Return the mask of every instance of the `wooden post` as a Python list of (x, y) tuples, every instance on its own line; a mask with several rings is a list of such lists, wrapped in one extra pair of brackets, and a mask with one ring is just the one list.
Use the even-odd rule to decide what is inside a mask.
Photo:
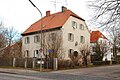
[(13, 61), (13, 67), (15, 67), (16, 59), (14, 56)]
[(36, 59), (37, 58), (33, 57), (33, 66), (32, 64), (33, 70), (36, 66), (35, 65), (35, 61)]
[(55, 71), (56, 70), (58, 69), (58, 63), (57, 58), (54, 58), (54, 64), (53, 62), (54, 67), (53, 65)]
[(27, 68), (27, 58), (25, 58), (25, 60), (24, 67)]

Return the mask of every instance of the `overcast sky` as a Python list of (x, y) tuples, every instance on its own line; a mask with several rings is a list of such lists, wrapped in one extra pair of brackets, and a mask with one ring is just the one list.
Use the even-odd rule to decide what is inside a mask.
[[(20, 32), (22, 32), (26, 30), (30, 25), (42, 17), (40, 16), (39, 12), (36, 10), (37, 9), (33, 7), (28, 0), (0, 0), (0, 20), (3, 20), (6, 25), (8, 26), (12, 26), (17, 30)], [(57, 0), (56, 1), (57, 3), (56, 7), (56, 11), (55, 10), (54, 3), (52, 2), (56, 0), (53, 0), (31, 0), (41, 11), (44, 17), (47, 10), (50, 10), (52, 14), (53, 13), (60, 11), (61, 11), (61, 6), (66, 6), (65, 0)], [(88, 4), (85, 2), (89, 0), (67, 0), (67, 8), (69, 9), (78, 15), (86, 20), (86, 21), (89, 20), (89, 12), (86, 6)]]

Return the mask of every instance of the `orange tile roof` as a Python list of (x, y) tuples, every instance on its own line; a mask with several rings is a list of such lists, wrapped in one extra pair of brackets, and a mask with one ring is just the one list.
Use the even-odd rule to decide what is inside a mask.
[(50, 14), (50, 16), (46, 16), (36, 22), (30, 26), (27, 30), (22, 33), (22, 35), (31, 33), (36, 32), (41, 30), (41, 24), (43, 26), (42, 30), (52, 29), (56, 28), (61, 27), (63, 26), (70, 16), (73, 16), (82, 20), (84, 21), (86, 21), (71, 11), (70, 10), (66, 10), (63, 12), (59, 12), (54, 14)]
[(97, 42), (99, 38), (101, 38), (108, 39), (99, 31), (93, 31), (91, 32), (90, 41), (92, 43)]

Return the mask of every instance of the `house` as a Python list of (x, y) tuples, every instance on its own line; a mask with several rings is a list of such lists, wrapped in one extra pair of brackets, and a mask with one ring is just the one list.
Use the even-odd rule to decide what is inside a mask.
[(93, 55), (98, 54), (96, 50), (97, 50), (97, 47), (99, 47), (100, 51), (99, 49), (99, 53), (101, 51), (103, 54), (103, 60), (107, 59), (110, 60), (112, 55), (110, 51), (112, 50), (110, 50), (111, 46), (111, 45), (108, 39), (98, 30), (97, 31), (93, 31), (91, 32), (90, 41), (91, 44), (90, 49), (91, 55)]
[(7, 46), (5, 47), (0, 50), (1, 52), (0, 57), (9, 58), (7, 57), (11, 58), (15, 58), (13, 57), (20, 58), (22, 57), (21, 53), (21, 50), (22, 46), (21, 48), (22, 44), (21, 41), (19, 41), (15, 43)]
[[(46, 53), (46, 55), (51, 55), (49, 54), (55, 52), (55, 55), (60, 57), (60, 53), (62, 55), (61, 58), (64, 59), (70, 59), (71, 52), (72, 53), (74, 53), (74, 56), (78, 56), (77, 55), (82, 53), (80, 52), (84, 49), (88, 49), (90, 45), (90, 33), (84, 19), (80, 17), (74, 13), (70, 10), (69, 11), (66, 7), (62, 7), (62, 11), (61, 12), (53, 13), (55, 14), (50, 14), (50, 11), (47, 11), (45, 16), (41, 19), (34, 23), (26, 30), (22, 33), (22, 52), (25, 57), (40, 57), (40, 56), (44, 57)], [(53, 46), (50, 46), (51, 45)], [(59, 55), (56, 55), (57, 54)]]

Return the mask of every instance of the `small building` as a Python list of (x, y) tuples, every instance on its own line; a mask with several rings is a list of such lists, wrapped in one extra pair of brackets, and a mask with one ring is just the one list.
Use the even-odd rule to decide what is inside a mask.
[[(111, 56), (108, 58), (112, 58), (111, 57), (112, 54), (110, 52), (111, 45), (108, 39), (98, 30), (97, 31), (93, 31), (91, 32), (90, 41), (91, 44), (90, 49), (91, 55), (99, 54), (98, 52), (97, 54), (97, 49), (99, 46), (99, 52), (101, 52), (103, 56), (104, 59), (105, 57), (105, 59), (109, 57), (108, 56)], [(99, 57), (102, 55), (97, 56)], [(109, 51), (108, 52), (108, 50), (109, 50)], [(105, 54), (104, 55), (104, 53), (105, 53)], [(108, 54), (107, 55), (107, 53), (108, 53)], [(110, 53), (110, 54), (109, 54), (109, 53)]]
[(46, 11), (46, 16), (45, 16), (41, 19), (34, 23), (26, 30), (22, 33), (22, 52), (25, 57), (40, 57), (40, 56), (44, 57), (45, 55), (49, 55), (54, 52), (57, 54), (59, 54), (55, 56), (62, 58), (63, 59), (70, 59), (70, 57), (71, 53), (75, 53), (74, 55), (76, 56), (76, 52), (77, 54), (81, 54), (81, 51), (85, 49), (88, 49), (90, 45), (90, 33), (84, 19), (80, 17), (76, 14), (74, 13), (70, 10), (65, 7), (62, 7), (62, 11), (61, 12), (53, 13), (55, 14), (50, 14), (50, 11)]

